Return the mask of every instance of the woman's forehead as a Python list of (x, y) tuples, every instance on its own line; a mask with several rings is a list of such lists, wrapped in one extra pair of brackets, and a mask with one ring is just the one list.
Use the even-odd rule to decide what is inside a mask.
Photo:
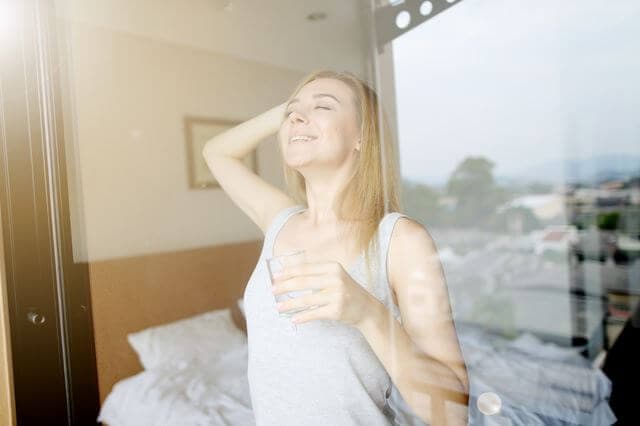
[(353, 94), (350, 87), (345, 83), (337, 79), (325, 78), (321, 78), (312, 81), (303, 86), (298, 92), (294, 98), (300, 99), (306, 97), (311, 99), (314, 95), (323, 94), (332, 95), (337, 98), (339, 102), (343, 103), (348, 99), (352, 98)]

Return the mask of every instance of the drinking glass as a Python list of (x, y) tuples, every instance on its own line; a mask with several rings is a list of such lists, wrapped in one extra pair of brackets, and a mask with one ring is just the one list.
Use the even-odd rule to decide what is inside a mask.
[[(281, 271), (286, 267), (306, 263), (305, 250), (296, 250), (284, 254), (266, 259), (268, 269), (272, 284), (275, 281), (273, 275)], [(291, 317), (296, 313), (305, 310), (309, 308), (298, 308), (279, 313), (280, 317), (284, 318), (288, 324), (287, 326), (287, 330), (293, 333), (297, 332), (297, 326), (291, 321)], [(313, 290), (301, 290), (297, 291), (292, 291), (275, 295), (274, 294), (276, 303), (277, 303), (300, 296), (313, 293)]]

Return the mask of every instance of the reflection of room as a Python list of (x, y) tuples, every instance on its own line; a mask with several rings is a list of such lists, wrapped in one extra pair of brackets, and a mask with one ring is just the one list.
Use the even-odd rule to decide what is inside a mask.
[[(231, 351), (243, 337), (227, 316), (230, 306), (235, 308), (261, 248), (261, 231), (239, 211), (219, 188), (194, 189), (189, 187), (188, 155), (184, 130), (186, 116), (239, 122), (283, 101), (303, 74), (317, 68), (348, 70), (370, 79), (370, 53), (362, 12), (355, 3), (335, 2), (319, 6), (294, 2), (232, 2), (193, 3), (188, 7), (180, 2), (136, 4), (110, 1), (99, 4), (62, 0), (58, 2), (59, 31), (67, 38), (63, 65), (68, 69), (65, 130), (74, 146), (70, 184), (76, 259), (89, 262), (101, 405), (117, 382), (163, 363), (150, 361), (144, 350), (160, 350), (159, 339), (170, 335), (157, 330), (127, 339), (129, 334), (199, 315), (229, 340), (208, 348), (212, 352)], [(258, 174), (275, 185), (282, 186), (281, 166), (273, 137), (259, 147), (256, 158)], [(123, 402), (111, 406), (109, 413), (123, 413), (129, 407)], [(186, 341), (171, 334), (172, 347), (187, 342), (188, 333), (181, 333)], [(151, 372), (118, 386), (122, 393), (133, 381), (151, 377)], [(242, 352), (228, 362), (242, 365)], [(211, 316), (202, 314), (213, 310), (217, 313)]]

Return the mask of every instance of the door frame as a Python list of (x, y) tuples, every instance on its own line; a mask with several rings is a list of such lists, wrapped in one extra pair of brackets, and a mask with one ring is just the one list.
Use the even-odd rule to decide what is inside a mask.
[(4, 255), (11, 364), (13, 380), (16, 424), (96, 425), (99, 403), (90, 298), (88, 263), (75, 261), (73, 257), (65, 149), (71, 149), (71, 144), (65, 144), (61, 87), (63, 75), (57, 42), (54, 2), (43, 0), (5, 0), (14, 26), (2, 41), (0, 60), (0, 212)]

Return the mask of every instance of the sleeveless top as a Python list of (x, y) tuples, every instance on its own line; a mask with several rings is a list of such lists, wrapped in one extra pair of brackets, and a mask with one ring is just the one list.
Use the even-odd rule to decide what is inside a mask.
[[(390, 377), (363, 335), (357, 328), (336, 320), (322, 319), (298, 324), (296, 333), (287, 330), (290, 319), (279, 316), (265, 259), (273, 256), (273, 247), (278, 233), (290, 217), (305, 210), (305, 206), (299, 205), (286, 208), (279, 212), (266, 231), (261, 254), (246, 286), (243, 297), (248, 339), (248, 378), (252, 408), (257, 426), (319, 425), (352, 426), (424, 425), (403, 400)], [(376, 297), (400, 323), (400, 311), (393, 301), (386, 270), (387, 256), (392, 230), (398, 218), (407, 216), (397, 212), (390, 212), (382, 219), (377, 229), (378, 249), (372, 266), (373, 292), (367, 288), (364, 253), (345, 269), (352, 279)]]

